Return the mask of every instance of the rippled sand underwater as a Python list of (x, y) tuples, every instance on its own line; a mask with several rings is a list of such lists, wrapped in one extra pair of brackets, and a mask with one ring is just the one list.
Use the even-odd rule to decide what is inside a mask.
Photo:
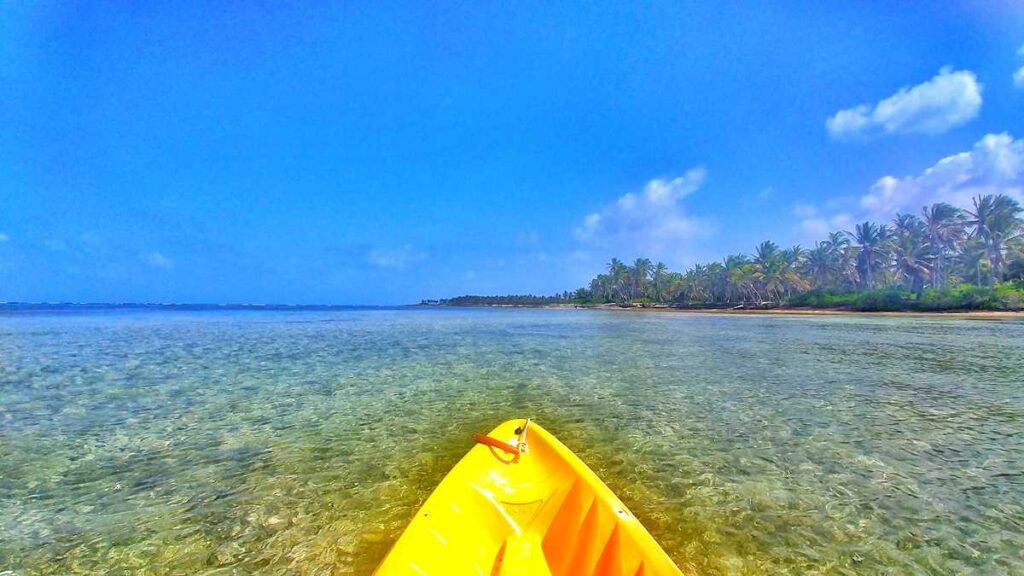
[(470, 445), (469, 435), (511, 417), (532, 415), (581, 456), (618, 493), (681, 566), (702, 574), (1008, 574), (1024, 572), (1024, 323), (912, 318), (760, 317), (535, 310), (397, 310), (325, 312), (159, 312), (23, 313), (0, 316), (0, 570), (21, 574), (179, 573), (214, 574), (249, 573), (368, 574), (418, 506)]

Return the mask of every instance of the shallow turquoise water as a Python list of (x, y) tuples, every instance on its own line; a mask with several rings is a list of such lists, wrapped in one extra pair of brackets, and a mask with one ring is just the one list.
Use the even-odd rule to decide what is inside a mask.
[(0, 316), (0, 573), (369, 573), (429, 491), (469, 447), (468, 435), (513, 416), (533, 416), (578, 453), (622, 497), (679, 564), (706, 574), (819, 573), (823, 574), (1024, 573), (1024, 323), (912, 318), (731, 316), (535, 310), (396, 310), (328, 312), (163, 312), (18, 313)]

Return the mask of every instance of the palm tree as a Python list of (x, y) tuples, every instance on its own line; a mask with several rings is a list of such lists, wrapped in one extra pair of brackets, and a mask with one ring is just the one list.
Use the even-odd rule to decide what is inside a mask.
[(922, 212), (927, 233), (927, 239), (931, 262), (930, 284), (935, 288), (941, 288), (946, 281), (946, 262), (951, 254), (955, 252), (958, 245), (963, 239), (965, 218), (963, 211), (947, 203), (939, 202), (923, 208)]
[(743, 267), (750, 264), (750, 260), (746, 255), (740, 254), (734, 254), (726, 257), (723, 263), (723, 278), (725, 285), (726, 297), (726, 301), (730, 302), (747, 299), (749, 292), (743, 281), (744, 275), (740, 272)]
[(812, 285), (816, 290), (831, 285), (838, 268), (838, 261), (837, 254), (833, 246), (826, 241), (816, 243), (815, 247), (807, 252), (807, 255), (804, 261), (804, 271), (811, 279)]
[(888, 257), (889, 253), (889, 241), (892, 233), (887, 225), (880, 225), (866, 221), (861, 224), (857, 224), (854, 233), (846, 232), (857, 244), (859, 248), (858, 257), (858, 268), (862, 273), (865, 286), (870, 289), (874, 287), (875, 273)]
[(763, 289), (763, 294), (777, 302), (785, 287), (785, 281), (782, 268), (782, 264), (785, 260), (777, 245), (770, 241), (764, 241), (755, 248), (755, 253), (753, 259), (753, 277), (756, 282)]
[(682, 282), (682, 291), (679, 293), (689, 302), (707, 302), (709, 297), (707, 266), (704, 264), (696, 263), (683, 275)]
[(786, 261), (786, 262), (792, 266), (796, 266), (800, 264), (803, 259), (806, 255), (807, 251), (799, 245), (795, 245), (792, 247), (782, 251), (782, 256)]
[(728, 302), (728, 280), (725, 266), (719, 262), (712, 262), (707, 265), (705, 272), (707, 276), (707, 282), (709, 295), (711, 302), (718, 303)]
[(807, 251), (799, 245), (795, 245), (787, 250), (782, 251), (782, 273), (784, 280), (787, 297), (793, 291), (803, 291), (809, 289), (811, 283), (801, 273), (802, 266), (806, 257)]
[(607, 267), (610, 284), (618, 302), (626, 302), (629, 300), (627, 294), (629, 279), (629, 268), (621, 261), (617, 258), (612, 258)]
[[(860, 249), (855, 246), (851, 245), (849, 234), (843, 232), (835, 231), (830, 233), (828, 239), (824, 241), (829, 247), (836, 261), (837, 273), (834, 281), (838, 284), (833, 287), (840, 288), (855, 287), (860, 281), (860, 276), (857, 267)], [(844, 278), (842, 287), (838, 285), (841, 277)]]
[(637, 258), (634, 263), (630, 271), (631, 281), (631, 293), (633, 298), (642, 297), (646, 296), (646, 286), (649, 275), (653, 267), (652, 262), (646, 258)]
[(1008, 244), (1021, 237), (1024, 224), (1017, 215), (1024, 210), (1016, 201), (1002, 194), (990, 195), (973, 197), (973, 211), (966, 211), (969, 218), (967, 225), (974, 227), (973, 236), (981, 239), (985, 244), (994, 280), (1002, 280), (1004, 273), (1004, 257)]
[(745, 295), (745, 299), (759, 304), (763, 302), (762, 294), (758, 290), (758, 281), (756, 276), (757, 270), (757, 265), (749, 262), (729, 272), (729, 282), (738, 287)]
[(810, 277), (810, 282), (815, 289), (842, 289), (847, 282), (855, 285), (859, 280), (856, 263), (857, 248), (851, 247), (849, 237), (844, 232), (832, 232), (827, 239), (816, 243), (815, 248), (805, 252), (801, 268), (806, 275)]
[(779, 248), (774, 242), (768, 241), (764, 241), (755, 248), (755, 252), (753, 260), (756, 264), (766, 267), (770, 265), (772, 261), (779, 257)]
[(607, 301), (609, 298), (609, 289), (608, 276), (604, 274), (600, 274), (590, 281), (590, 292), (591, 296), (594, 300)]
[(979, 286), (990, 284), (992, 279), (991, 266), (988, 254), (988, 244), (979, 237), (972, 235), (965, 239), (961, 246), (957, 257), (958, 271), (963, 279), (970, 281)]
[(663, 262), (660, 261), (655, 264), (651, 275), (654, 293), (654, 299), (658, 302), (665, 302), (665, 292), (667, 277), (669, 271), (667, 265)]
[(683, 275), (677, 272), (670, 272), (666, 275), (665, 282), (665, 292), (666, 300), (677, 301), (683, 289), (684, 278)]
[(898, 214), (893, 223), (892, 250), (894, 269), (894, 279), (919, 294), (923, 291), (925, 282), (930, 274), (930, 269), (928, 264), (927, 227), (920, 219), (915, 216), (907, 214)]

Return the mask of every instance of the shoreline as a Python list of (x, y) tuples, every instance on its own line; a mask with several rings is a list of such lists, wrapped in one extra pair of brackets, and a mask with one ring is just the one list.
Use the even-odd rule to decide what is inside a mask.
[(910, 317), (927, 318), (990, 320), (1024, 320), (1024, 311), (996, 310), (918, 311), (861, 311), (838, 308), (770, 308), (766, 309), (704, 308), (645, 307), (638, 306), (626, 307), (613, 304), (607, 304), (592, 306), (583, 306), (563, 304), (523, 305), (502, 304), (496, 305), (462, 306), (422, 306), (426, 308), (520, 308), (562, 310), (600, 311), (652, 313), (684, 313), (717, 315), (814, 316)]
[(617, 308), (621, 311), (684, 313), (731, 315), (802, 316), (820, 316), (907, 317), (930, 318), (987, 320), (1024, 320), (1024, 313), (1016, 311), (985, 310), (944, 312), (938, 311), (858, 311), (834, 308), (812, 309), (807, 308), (743, 309), (724, 309), (702, 308), (692, 309), (670, 308)]

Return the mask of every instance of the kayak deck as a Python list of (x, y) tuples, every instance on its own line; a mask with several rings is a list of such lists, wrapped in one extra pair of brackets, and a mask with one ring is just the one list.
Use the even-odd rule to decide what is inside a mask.
[[(580, 459), (538, 424), (520, 419), (505, 422), (481, 439), (449, 473), (424, 504), (376, 571), (379, 576), (403, 574), (438, 575), (471, 574), (491, 575), (673, 575), (682, 574), (636, 518)], [(520, 439), (529, 447), (518, 454)]]

